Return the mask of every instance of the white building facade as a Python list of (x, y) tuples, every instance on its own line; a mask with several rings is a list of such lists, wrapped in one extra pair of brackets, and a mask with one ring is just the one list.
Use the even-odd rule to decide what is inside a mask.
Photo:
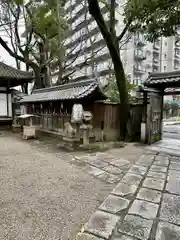
[[(70, 66), (66, 68), (66, 74), (73, 72), (74, 68), (76, 71), (70, 76), (74, 79), (79, 78), (89, 78), (95, 75), (97, 75), (99, 79), (103, 81), (107, 79), (113, 67), (109, 53), (98, 27), (95, 21), (88, 12), (86, 0), (67, 0), (65, 7), (67, 13), (67, 17), (69, 25), (72, 30), (66, 42), (67, 56), (67, 63)], [(123, 40), (120, 44), (120, 54), (124, 66), (125, 72), (128, 76), (132, 84), (141, 85), (146, 79), (149, 72), (161, 72), (172, 71), (180, 69), (180, 45), (177, 37), (162, 38), (154, 43), (150, 43), (146, 41), (144, 35), (140, 33), (136, 33), (130, 37), (126, 36), (129, 40), (126, 42)], [(117, 35), (121, 32), (124, 26), (122, 14), (123, 12), (124, 1), (118, 0), (117, 2), (116, 17), (116, 29)], [(103, 15), (108, 25), (109, 11), (103, 3), (100, 3)]]

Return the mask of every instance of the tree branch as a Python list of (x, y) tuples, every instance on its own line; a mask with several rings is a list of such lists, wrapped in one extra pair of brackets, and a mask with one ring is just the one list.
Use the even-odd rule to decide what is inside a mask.
[(24, 58), (24, 57), (21, 56), (17, 54), (10, 49), (6, 43), (2, 38), (1, 36), (0, 38), (0, 44), (9, 54), (11, 56), (14, 58), (19, 60), (25, 63), (26, 62)]
[(115, 35), (115, 5), (116, 1), (115, 0), (111, 0), (110, 9), (110, 31), (112, 35)]
[(129, 27), (132, 22), (132, 18), (129, 19), (129, 20), (120, 34), (117, 38), (118, 42), (119, 41), (123, 38), (127, 31)]

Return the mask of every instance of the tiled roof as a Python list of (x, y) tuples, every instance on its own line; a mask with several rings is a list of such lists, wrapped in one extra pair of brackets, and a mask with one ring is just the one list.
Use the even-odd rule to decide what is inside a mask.
[(11, 79), (25, 79), (29, 80), (33, 79), (33, 73), (31, 72), (21, 71), (8, 65), (4, 63), (0, 62), (0, 79), (6, 79), (4, 78)]
[(180, 71), (174, 71), (172, 72), (155, 73), (150, 73), (148, 79), (145, 81), (144, 85), (149, 87), (152, 86), (161, 85), (165, 87), (169, 87), (170, 86), (175, 87), (180, 84)]
[(32, 94), (24, 97), (21, 101), (22, 102), (42, 102), (47, 101), (66, 100), (81, 99), (85, 97), (86, 97), (94, 92), (97, 92), (97, 100), (106, 99), (106, 97), (100, 87), (97, 81), (93, 79), (91, 80), (90, 80), (74, 82), (66, 84), (53, 87), (35, 90)]

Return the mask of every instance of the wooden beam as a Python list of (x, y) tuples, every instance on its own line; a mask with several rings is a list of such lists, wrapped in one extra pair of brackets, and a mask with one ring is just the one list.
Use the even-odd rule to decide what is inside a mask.
[(180, 91), (173, 91), (171, 92), (164, 92), (164, 94), (165, 96), (170, 95), (180, 95)]

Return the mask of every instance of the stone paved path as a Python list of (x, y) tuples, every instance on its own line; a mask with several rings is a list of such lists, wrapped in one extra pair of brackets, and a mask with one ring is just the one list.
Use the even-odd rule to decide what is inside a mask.
[(180, 240), (180, 157), (171, 156), (166, 154), (162, 154), (158, 155), (152, 152), (150, 152), (145, 155), (141, 156), (135, 165), (133, 165), (121, 180), (116, 187), (100, 206), (96, 212), (91, 217), (87, 223), (82, 228), (80, 233), (76, 236), (75, 240), (96, 240), (100, 239), (121, 240)]
[(132, 165), (130, 161), (120, 158), (114, 157), (113, 155), (106, 153), (95, 153), (91, 154), (85, 154), (80, 157), (73, 157), (71, 163), (76, 166), (80, 167), (84, 171), (95, 176), (97, 178), (110, 184), (119, 182), (121, 178), (122, 178)]

